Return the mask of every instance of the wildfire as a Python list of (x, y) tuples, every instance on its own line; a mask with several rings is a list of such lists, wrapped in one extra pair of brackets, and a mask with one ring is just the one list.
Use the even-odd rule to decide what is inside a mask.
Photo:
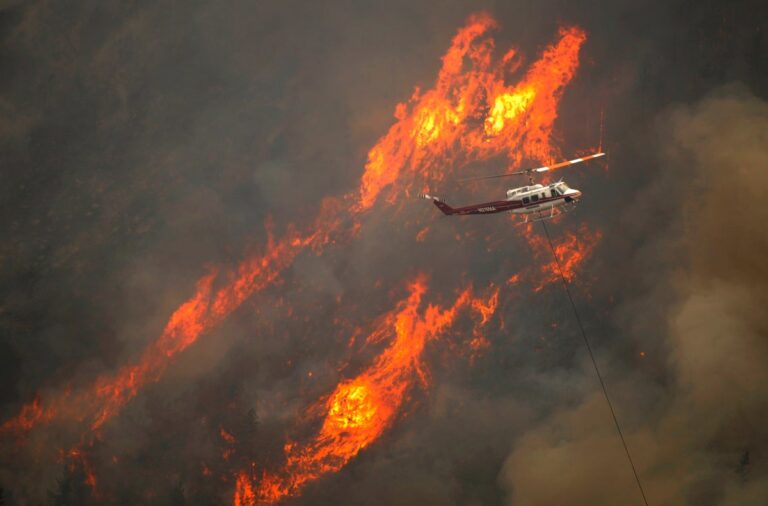
[(486, 301), (479, 299), (472, 300), (472, 308), (478, 312), (481, 316), (481, 325), (485, 325), (495, 312), (498, 305), (498, 300), (499, 292), (498, 289), (494, 291), (492, 296)]
[[(408, 101), (395, 107), (395, 122), (370, 150), (358, 187), (345, 196), (325, 199), (315, 220), (302, 232), (290, 227), (279, 240), (271, 236), (261, 253), (248, 257), (230, 271), (219, 269), (199, 278), (194, 294), (173, 312), (159, 336), (147, 346), (138, 359), (80, 389), (66, 389), (23, 405), (17, 416), (0, 425), (0, 433), (26, 433), (36, 426), (50, 424), (58, 420), (78, 420), (88, 431), (98, 431), (149, 383), (158, 381), (173, 360), (232, 314), (249, 297), (275, 282), (305, 249), (318, 253), (344, 236), (353, 237), (361, 227), (360, 217), (379, 200), (393, 202), (395, 197), (431, 182), (439, 182), (453, 170), (473, 162), (503, 155), (513, 166), (525, 158), (546, 161), (560, 154), (550, 139), (562, 93), (577, 71), (579, 51), (586, 38), (583, 31), (574, 27), (561, 28), (555, 41), (519, 75), (522, 60), (515, 49), (508, 50), (501, 59), (494, 57), (495, 43), (489, 33), (497, 24), (486, 13), (470, 17), (453, 39), (444, 57), (434, 86), (426, 90), (416, 89)], [(257, 485), (246, 470), (237, 476), (234, 505), (271, 504), (297, 493), (309, 482), (343, 467), (362, 450), (376, 441), (401, 413), (409, 391), (419, 382), (427, 386), (428, 378), (421, 356), (427, 342), (446, 333), (462, 310), (472, 310), (476, 316), (470, 347), (477, 351), (490, 345), (479, 329), (491, 319), (498, 304), (498, 288), (486, 298), (475, 297), (469, 288), (461, 292), (450, 306), (421, 305), (427, 288), (423, 277), (410, 284), (410, 295), (382, 318), (367, 335), (366, 344), (391, 342), (368, 368), (355, 377), (339, 383), (324, 403), (324, 416), (318, 432), (310, 441), (286, 443), (284, 467), (260, 477)], [(583, 229), (577, 236), (572, 234), (556, 246), (567, 280), (601, 236)], [(556, 263), (543, 266), (543, 285), (557, 280)], [(425, 225), (415, 238), (422, 242), (430, 231)], [(230, 445), (232, 436), (221, 427), (221, 438)], [(507, 279), (508, 286), (519, 282), (519, 274)]]
[(87, 458), (84, 452), (76, 448), (74, 448), (67, 451), (59, 450), (59, 461), (66, 461), (66, 466), (71, 473), (79, 471), (83, 474), (85, 484), (91, 488), (92, 494), (96, 495), (97, 479), (95, 473), (91, 464)]
[(489, 135), (497, 135), (502, 132), (507, 121), (511, 121), (526, 110), (536, 94), (532, 88), (526, 88), (513, 93), (504, 93), (497, 96), (487, 118), (485, 120), (485, 132)]
[(26, 432), (32, 429), (36, 425), (40, 423), (48, 423), (54, 418), (56, 414), (55, 410), (50, 407), (42, 407), (39, 395), (34, 398), (29, 404), (24, 405), (17, 416), (4, 422), (0, 427), (0, 433), (9, 432)]
[[(602, 237), (601, 231), (592, 232), (583, 225), (576, 233), (568, 232), (562, 240), (554, 243), (555, 254), (558, 258), (563, 277), (569, 282), (575, 277), (576, 269), (591, 253)], [(543, 277), (534, 289), (537, 293), (549, 284), (558, 282), (561, 274), (556, 261), (553, 259), (541, 266), (540, 271)], [(538, 236), (531, 239), (534, 248), (538, 250), (537, 256), (547, 255), (551, 257), (551, 252), (548, 244), (543, 237)]]
[(557, 116), (557, 107), (565, 85), (572, 79), (578, 65), (578, 51), (585, 39), (585, 33), (577, 28), (562, 28), (557, 41), (546, 49), (517, 85), (507, 86), (504, 79), (519, 66), (513, 49), (497, 63), (493, 62), (494, 41), (487, 33), (497, 25), (489, 15), (480, 14), (471, 17), (454, 38), (446, 54), (434, 88), (422, 93), (417, 89), (409, 102), (395, 108), (398, 120), (370, 151), (359, 189), (359, 202), (350, 206), (346, 204), (349, 198), (327, 199), (310, 234), (302, 235), (291, 229), (281, 241), (270, 240), (264, 254), (248, 258), (213, 293), (213, 285), (220, 277), (213, 274), (202, 277), (193, 296), (173, 313), (160, 337), (148, 346), (138, 362), (123, 367), (114, 374), (99, 377), (92, 386), (74, 395), (67, 391), (43, 402), (38, 399), (23, 407), (18, 415), (0, 426), (1, 432), (25, 432), (40, 424), (48, 424), (57, 417), (85, 421), (92, 430), (98, 429), (113, 416), (149, 382), (157, 381), (174, 357), (231, 314), (248, 297), (272, 283), (303, 249), (310, 247), (316, 250), (333, 240), (332, 236), (339, 226), (339, 216), (346, 212), (356, 214), (369, 208), (385, 188), (396, 183), (409, 190), (416, 179), (437, 181), (444, 177), (446, 167), (505, 153), (513, 163), (524, 157), (545, 159), (558, 153), (550, 141), (552, 126)]
[(472, 338), (469, 340), (468, 345), (470, 351), (469, 358), (472, 363), (483, 351), (490, 347), (490, 342), (486, 336), (482, 333), (482, 327), (486, 325), (491, 318), (495, 313), (498, 306), (499, 294), (499, 290), (497, 287), (487, 300), (477, 299), (472, 300), (471, 305), (472, 309), (476, 311), (480, 317), (479, 325), (473, 329)]
[(0, 426), (0, 432), (26, 432), (39, 424), (47, 424), (58, 418), (72, 419), (87, 423), (91, 430), (97, 430), (113, 416), (147, 384), (158, 380), (173, 358), (191, 345), (204, 333), (228, 317), (247, 297), (269, 285), (303, 248), (316, 244), (321, 235), (316, 231), (312, 236), (302, 237), (291, 231), (279, 242), (270, 240), (264, 254), (249, 258), (240, 264), (236, 272), (225, 279), (220, 288), (214, 291), (214, 282), (221, 277), (215, 272), (205, 275), (198, 281), (195, 294), (174, 311), (159, 338), (150, 344), (136, 363), (124, 366), (114, 374), (101, 376), (88, 388), (75, 393), (66, 390), (44, 402), (37, 397), (30, 403), (22, 407), (20, 413)]
[(296, 495), (305, 484), (326, 474), (338, 471), (362, 450), (378, 439), (397, 417), (409, 391), (419, 379), (426, 386), (427, 376), (420, 358), (427, 342), (438, 337), (452, 325), (462, 308), (472, 308), (480, 314), (478, 326), (485, 324), (495, 308), (498, 295), (496, 290), (487, 300), (473, 297), (470, 289), (463, 290), (449, 308), (443, 308), (430, 304), (421, 312), (422, 300), (427, 288), (422, 277), (410, 284), (410, 296), (398, 304), (392, 315), (382, 318), (378, 327), (372, 330), (367, 341), (379, 341), (383, 332), (394, 336), (391, 344), (376, 358), (371, 366), (354, 378), (340, 382), (325, 403), (325, 416), (320, 430), (312, 440), (304, 444), (290, 442), (285, 445), (286, 462), (280, 471), (262, 476), (254, 495), (244, 494), (242, 490), (250, 490), (251, 482), (246, 472), (240, 473), (234, 501), (235, 506), (276, 503), (284, 497)]
[(452, 168), (504, 154), (513, 165), (525, 158), (548, 160), (560, 154), (551, 142), (552, 127), (557, 117), (557, 107), (565, 87), (572, 80), (578, 66), (578, 52), (586, 37), (582, 30), (572, 27), (560, 29), (557, 42), (546, 48), (516, 85), (508, 85), (505, 80), (518, 69), (520, 61), (512, 49), (499, 61), (493, 61), (495, 42), (487, 33), (497, 25), (487, 14), (471, 16), (466, 26), (459, 30), (443, 59), (443, 64), (434, 87), (424, 92), (417, 88), (408, 102), (398, 105), (395, 112), (397, 121), (369, 152), (359, 196), (359, 209), (369, 209), (385, 189), (394, 186), (392, 195), (442, 180)]
[(233, 435), (227, 431), (222, 427), (220, 427), (220, 435), (222, 439), (223, 440), (227, 443), (229, 444), (233, 444), (235, 443), (235, 439)]
[(241, 473), (238, 477), (236, 483), (236, 487), (234, 497), (234, 504), (239, 505), (254, 505), (256, 498), (252, 484), (245, 473)]

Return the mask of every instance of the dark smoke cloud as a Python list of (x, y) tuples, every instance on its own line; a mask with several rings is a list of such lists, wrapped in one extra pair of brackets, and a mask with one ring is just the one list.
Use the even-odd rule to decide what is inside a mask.
[[(605, 236), (576, 281), (577, 302), (606, 374), (653, 504), (761, 504), (766, 500), (765, 399), (766, 208), (761, 199), (766, 158), (765, 6), (749, 1), (591, 2), (305, 2), (62, 2), (0, 0), (0, 387), (0, 419), (6, 420), (34, 395), (82, 385), (136, 358), (209, 267), (229, 267), (266, 242), (268, 218), (279, 235), (287, 223), (308, 223), (322, 198), (355, 189), (368, 150), (391, 124), (394, 105), (408, 98), (416, 85), (430, 87), (450, 38), (470, 13), (487, 8), (500, 22), (497, 47), (519, 46), (531, 61), (562, 23), (577, 23), (589, 32), (579, 73), (563, 98), (558, 129), (564, 153), (597, 145), (603, 113), (608, 172), (589, 167), (563, 175), (588, 196), (578, 211), (551, 230), (556, 237), (585, 223)], [(148, 387), (109, 423), (87, 454), (103, 495), (92, 496), (79, 467), (69, 471), (57, 452), (76, 443), (78, 427), (57, 426), (34, 432), (24, 448), (0, 441), (0, 485), (9, 504), (227, 504), (232, 496), (231, 474), (252, 461), (274, 469), (308, 402), (327, 394), (341, 377), (366, 365), (371, 356), (350, 357), (345, 343), (403, 295), (402, 282), (422, 269), (432, 273), (430, 299), (444, 302), (463, 279), (483, 288), (540, 261), (505, 220), (442, 220), (419, 201), (396, 218), (386, 207), (373, 211), (355, 242), (297, 259), (278, 285), (253, 297), (226, 322), (177, 358), (160, 382)], [(638, 499), (605, 406), (595, 388), (567, 302), (557, 285), (534, 295), (524, 283), (501, 300), (505, 329), (490, 331), (491, 349), (471, 363), (439, 343), (428, 350), (432, 385), (414, 392), (405, 417), (341, 472), (314, 483), (291, 504), (432, 505), (629, 504)], [(459, 203), (498, 194), (499, 187), (456, 188), (438, 188)], [(414, 242), (415, 224), (434, 217), (427, 242)], [(221, 427), (238, 440), (227, 460)], [(480, 238), (498, 237), (491, 253)]]

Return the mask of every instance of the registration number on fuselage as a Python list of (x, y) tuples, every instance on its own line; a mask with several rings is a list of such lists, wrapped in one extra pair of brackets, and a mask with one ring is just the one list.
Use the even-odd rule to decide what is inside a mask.
[(483, 213), (487, 212), (491, 212), (496, 211), (496, 207), (492, 206), (488, 206), (490, 207), (484, 207), (478, 208), (478, 212)]

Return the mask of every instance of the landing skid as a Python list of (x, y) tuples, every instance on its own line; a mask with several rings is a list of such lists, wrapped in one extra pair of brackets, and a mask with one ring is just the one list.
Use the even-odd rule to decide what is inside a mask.
[(548, 220), (552, 219), (572, 210), (575, 206), (575, 204), (567, 205), (560, 207), (553, 207), (548, 210), (542, 211), (537, 211), (524, 215), (525, 218), (522, 224)]

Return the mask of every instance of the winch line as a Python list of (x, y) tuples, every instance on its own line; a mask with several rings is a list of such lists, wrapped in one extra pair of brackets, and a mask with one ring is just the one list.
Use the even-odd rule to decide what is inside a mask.
[(649, 506), (646, 495), (634, 463), (614, 409), (613, 405), (609, 396), (605, 382), (597, 364), (592, 348), (583, 326), (582, 321), (576, 306), (567, 281), (565, 277), (550, 236), (545, 221), (542, 219), (542, 224), (565, 290), (571, 305), (577, 323), (581, 332), (582, 337), (601, 387), (626, 455), (645, 506)]

